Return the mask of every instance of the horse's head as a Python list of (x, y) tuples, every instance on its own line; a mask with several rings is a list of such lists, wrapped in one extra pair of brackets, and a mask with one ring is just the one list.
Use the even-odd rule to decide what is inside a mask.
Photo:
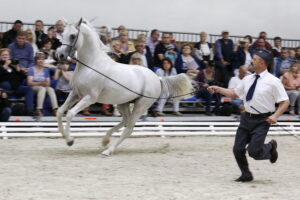
[(62, 45), (56, 51), (56, 57), (60, 60), (67, 60), (69, 56), (70, 58), (74, 52), (82, 46), (82, 35), (80, 29), (81, 24), (83, 20), (81, 18), (78, 23), (72, 24), (67, 24), (62, 35)]

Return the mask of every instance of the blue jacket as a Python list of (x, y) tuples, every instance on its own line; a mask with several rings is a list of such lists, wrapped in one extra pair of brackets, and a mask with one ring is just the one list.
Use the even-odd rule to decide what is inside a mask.
[[(175, 67), (178, 74), (182, 73), (186, 73), (187, 72), (187, 68), (186, 70), (183, 65), (182, 54), (179, 54), (175, 62)], [(205, 68), (205, 64), (200, 60), (197, 57), (193, 56), (192, 56), (194, 60), (195, 60), (199, 67), (198, 66), (198, 70), (203, 69)]]
[(286, 67), (285, 69), (283, 68), (284, 66), (283, 65), (282, 67), (283, 61), (287, 62), (285, 64), (289, 65), (288, 66), (288, 67), (289, 69), (290, 64), (294, 61), (292, 60), (294, 59), (288, 58), (284, 60), (283, 59), (280, 57), (275, 57), (274, 60), (274, 65), (272, 74), (277, 77), (279, 78), (281, 76), (280, 71), (281, 67), (282, 69), (287, 70), (288, 70), (286, 65), (285, 67)]
[(33, 49), (32, 45), (26, 42), (23, 48), (20, 48), (15, 41), (8, 46), (8, 47), (11, 51), (10, 56), (11, 54), (11, 59), (15, 59), (19, 60), (19, 64), (21, 68), (22, 67), (28, 68), (33, 67), (35, 63), (34, 60)]

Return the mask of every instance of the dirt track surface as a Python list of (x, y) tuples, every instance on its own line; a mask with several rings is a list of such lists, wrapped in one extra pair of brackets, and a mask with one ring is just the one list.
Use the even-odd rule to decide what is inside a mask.
[(248, 158), (255, 180), (250, 183), (237, 183), (233, 181), (240, 173), (233, 156), (232, 151), (233, 137), (167, 137), (131, 138), (127, 139), (111, 157), (103, 157), (98, 154), (104, 149), (100, 148), (101, 138), (76, 138), (74, 146), (67, 147), (63, 139), (35, 138), (0, 140), (0, 200), (98, 200), (102, 199), (119, 200), (213, 200), (236, 199), (240, 200), (249, 199), (280, 199), (295, 200), (300, 198), (300, 142), (294, 138), (286, 136), (287, 137), (268, 137), (268, 141), (272, 138), (278, 139), (279, 157), (278, 163), (272, 164), (268, 161), (258, 161)]

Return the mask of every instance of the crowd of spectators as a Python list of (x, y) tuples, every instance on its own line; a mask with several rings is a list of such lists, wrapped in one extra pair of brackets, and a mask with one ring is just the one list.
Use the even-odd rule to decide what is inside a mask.
[[(282, 41), (281, 37), (275, 37), (273, 47), (267, 40), (267, 32), (259, 33), (258, 39), (254, 41), (251, 36), (247, 35), (236, 43), (230, 39), (229, 31), (222, 31), (221, 36), (213, 45), (207, 41), (207, 33), (203, 32), (199, 33), (200, 41), (195, 43), (181, 43), (174, 40), (171, 32), (161, 32), (156, 29), (152, 30), (149, 37), (143, 34), (138, 35), (135, 39), (130, 38), (125, 26), (121, 25), (118, 29), (118, 35), (112, 39), (110, 30), (105, 26), (100, 27), (99, 38), (103, 44), (103, 50), (117, 62), (137, 65), (148, 68), (156, 73), (159, 77), (173, 76), (180, 73), (186, 73), (194, 78), (199, 84), (199, 91), (194, 95), (199, 99), (203, 100), (205, 104), (205, 115), (213, 115), (212, 104), (214, 102), (214, 110), (220, 109), (222, 96), (215, 94), (210, 94), (206, 88), (211, 85), (234, 88), (246, 75), (251, 74), (252, 58), (255, 49), (265, 49), (271, 52), (274, 57), (274, 63), (268, 69), (270, 73), (281, 79), (291, 101), (289, 114), (299, 114), (300, 108), (300, 47), (295, 49), (282, 47)], [(29, 29), (23, 30), (23, 22), (17, 19), (11, 29), (3, 33), (0, 46), (0, 103), (1, 121), (7, 121), (10, 114), (19, 112), (10, 105), (8, 100), (14, 98), (24, 98), (24, 107), (22, 115), (34, 115), (41, 116), (51, 114), (55, 115), (58, 107), (66, 98), (71, 89), (69, 83), (72, 77), (76, 64), (75, 60), (65, 63), (61, 63), (56, 60), (54, 55), (56, 50), (61, 44), (62, 34), (64, 30), (64, 21), (58, 20), (55, 25), (48, 28), (47, 33), (44, 32), (44, 24), (42, 20), (35, 20), (34, 30)], [(159, 100), (156, 106), (152, 106), (149, 114), (163, 116), (166, 100)], [(102, 111), (104, 115), (120, 115), (115, 105), (102, 105)], [(242, 99), (232, 99), (231, 103), (240, 112), (244, 111)], [(179, 116), (183, 115), (179, 111), (179, 101), (174, 101), (173, 106), (173, 114)], [(83, 115), (90, 115), (89, 108), (83, 110)]]

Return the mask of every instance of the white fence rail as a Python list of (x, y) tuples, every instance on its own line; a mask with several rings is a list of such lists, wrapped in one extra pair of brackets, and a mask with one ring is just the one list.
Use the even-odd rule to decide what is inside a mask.
[[(201, 135), (206, 136), (214, 136), (218, 135), (223, 136), (235, 135), (236, 130), (239, 122), (138, 122), (135, 127), (132, 136), (140, 137), (143, 136), (197, 136)], [(0, 138), (6, 139), (16, 137), (62, 137), (58, 130), (56, 122), (8, 122), (6, 123), (0, 123)], [(104, 136), (106, 132), (112, 127), (118, 123), (116, 122), (73, 122), (71, 125), (71, 135), (75, 137), (99, 137)], [(270, 129), (269, 134), (274, 135), (290, 135), (291, 133), (300, 136), (300, 122), (279, 122), (280, 126), (272, 126)], [(114, 136), (119, 136), (122, 130), (114, 134)]]

